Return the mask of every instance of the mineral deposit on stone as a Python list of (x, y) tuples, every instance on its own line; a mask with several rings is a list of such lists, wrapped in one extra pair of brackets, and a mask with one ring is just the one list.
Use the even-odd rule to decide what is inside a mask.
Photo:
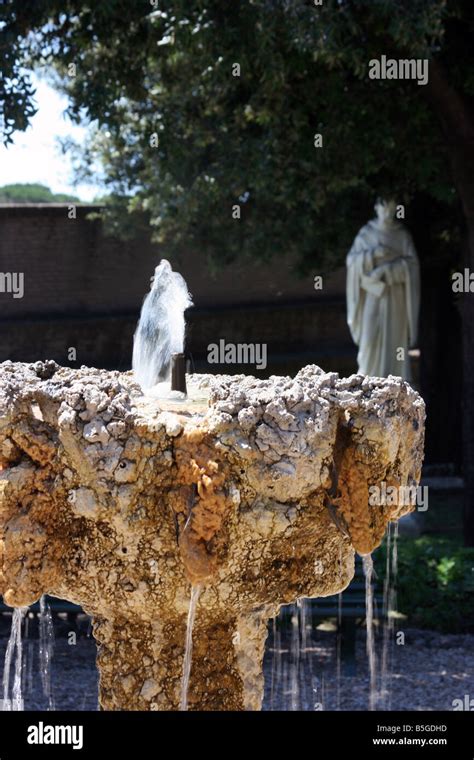
[(343, 590), (354, 576), (354, 553), (367, 554), (380, 544), (388, 523), (413, 509), (406, 505), (369, 505), (369, 487), (379, 485), (411, 486), (419, 482), (423, 451), (424, 405), (418, 394), (399, 378), (380, 379), (355, 375), (343, 380), (314, 366), (305, 367), (295, 378), (275, 376), (263, 381), (247, 376), (194, 376), (187, 381), (207, 399), (205, 403), (171, 403), (143, 396), (131, 374), (84, 368), (73, 370), (48, 362), (29, 364), (4, 362), (0, 369), (0, 591), (10, 606), (30, 605), (45, 593), (80, 604), (94, 619), (94, 634), (99, 646), (100, 702), (103, 709), (165, 710), (178, 708), (191, 583), (202, 585), (193, 635), (194, 647), (189, 693), (189, 709), (260, 709), (263, 688), (262, 663), (268, 619), (278, 613), (280, 605), (305, 597), (327, 596)]

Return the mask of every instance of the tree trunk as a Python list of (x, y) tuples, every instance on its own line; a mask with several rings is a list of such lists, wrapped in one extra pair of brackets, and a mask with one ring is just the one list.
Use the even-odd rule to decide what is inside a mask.
[[(474, 273), (474, 116), (465, 98), (452, 87), (441, 63), (433, 59), (430, 64), (430, 76), (427, 93), (435, 112), (440, 120), (446, 139), (450, 155), (453, 179), (461, 201), (466, 222), (468, 242), (465, 266)], [(464, 541), (467, 546), (474, 546), (474, 293), (468, 292), (462, 298), (463, 366), (463, 466), (465, 486), (464, 493)]]
[[(463, 346), (464, 368), (463, 440), (464, 448), (464, 477), (465, 481), (464, 500), (464, 538), (466, 546), (474, 546), (474, 293), (465, 293), (463, 299)], [(467, 265), (471, 272), (474, 272), (474, 216), (469, 216), (468, 221), (469, 249), (469, 261)]]
[(458, 252), (446, 249), (442, 254), (433, 231), (441, 210), (427, 194), (418, 194), (410, 205), (410, 213), (407, 221), (413, 237), (420, 262), (421, 302), (418, 343), (421, 350), (419, 369), (419, 379), (421, 394), (425, 402), (427, 415), (425, 449), (425, 464), (434, 465), (452, 464), (458, 474), (462, 471), (462, 437), (459, 433), (462, 425), (461, 400), (459, 385), (462, 375), (462, 326), (457, 297), (452, 290), (451, 272), (454, 265), (460, 269), (463, 265)]

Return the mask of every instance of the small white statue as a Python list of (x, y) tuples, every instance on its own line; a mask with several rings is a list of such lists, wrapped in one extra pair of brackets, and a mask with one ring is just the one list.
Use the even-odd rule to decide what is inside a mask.
[(375, 204), (377, 218), (370, 221), (359, 231), (346, 260), (347, 270), (347, 321), (354, 341), (358, 346), (358, 372), (372, 376), (385, 377), (391, 374), (410, 380), (409, 348), (416, 343), (419, 306), (419, 263), (411, 235), (403, 225), (394, 219), (397, 206), (394, 200), (385, 201), (380, 199)]

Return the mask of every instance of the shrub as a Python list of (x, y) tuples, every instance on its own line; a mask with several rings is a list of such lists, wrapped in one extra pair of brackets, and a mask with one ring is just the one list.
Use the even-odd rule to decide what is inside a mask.
[[(474, 548), (462, 547), (455, 539), (427, 536), (415, 539), (400, 537), (398, 545), (398, 574), (396, 583), (397, 599), (396, 610), (406, 615), (410, 625), (428, 628), (448, 633), (459, 633), (474, 632)], [(374, 562), (379, 580), (384, 580), (386, 549), (385, 544), (374, 556)]]

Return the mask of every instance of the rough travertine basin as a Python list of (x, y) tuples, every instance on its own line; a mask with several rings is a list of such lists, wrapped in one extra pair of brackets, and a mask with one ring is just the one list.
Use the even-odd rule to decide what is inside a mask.
[(202, 386), (200, 401), (175, 403), (142, 397), (130, 373), (109, 372), (91, 368), (67, 369), (50, 362), (32, 364), (0, 364), (0, 590), (9, 606), (27, 606), (46, 593), (78, 603), (94, 617), (94, 635), (99, 645), (100, 703), (104, 709), (176, 709), (178, 705), (191, 581), (202, 585), (195, 624), (193, 662), (189, 690), (189, 709), (259, 709), (262, 695), (262, 662), (268, 618), (276, 614), (280, 605), (302, 597), (327, 596), (345, 588), (354, 574), (354, 552), (369, 553), (381, 542), (387, 523), (412, 509), (408, 506), (369, 506), (368, 489), (372, 484), (411, 485), (419, 481), (423, 450), (424, 404), (418, 394), (399, 378), (376, 379), (356, 375), (343, 380), (314, 366), (305, 367), (295, 378), (275, 377), (263, 381), (247, 376), (193, 376), (194, 387)]

